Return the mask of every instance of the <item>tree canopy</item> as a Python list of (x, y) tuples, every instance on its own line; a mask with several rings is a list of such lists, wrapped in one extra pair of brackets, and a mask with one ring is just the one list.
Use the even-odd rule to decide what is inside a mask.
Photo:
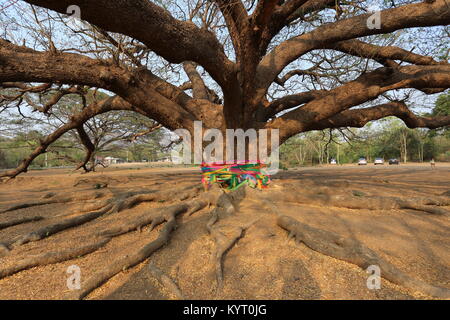
[[(73, 112), (65, 122), (41, 140), (39, 145), (16, 169), (2, 174), (11, 178), (26, 170), (33, 160), (69, 131), (82, 130), (89, 120), (105, 113), (121, 111), (137, 112), (170, 130), (182, 128), (193, 131), (194, 121), (202, 121), (205, 128), (279, 129), (281, 143), (299, 133), (315, 130), (363, 126), (370, 121), (392, 116), (400, 118), (409, 127), (439, 128), (450, 124), (450, 115), (439, 112), (425, 117), (412, 110), (411, 105), (422, 97), (442, 92), (450, 87), (450, 65), (448, 61), (448, 44), (450, 13), (446, 0), (414, 1), (387, 1), (374, 8), (366, 1), (293, 0), (227, 1), (186, 0), (170, 1), (128, 0), (24, 0), (0, 14), (6, 31), (0, 40), (0, 81), (3, 110), (25, 106), (48, 117), (54, 116), (57, 103), (66, 95), (79, 95), (84, 103), (82, 108)], [(85, 97), (89, 89), (111, 93), (102, 100), (87, 103)], [(75, 12), (80, 14), (81, 22), (66, 16)], [(33, 95), (40, 105), (26, 103)], [(36, 97), (53, 95), (45, 100)]]

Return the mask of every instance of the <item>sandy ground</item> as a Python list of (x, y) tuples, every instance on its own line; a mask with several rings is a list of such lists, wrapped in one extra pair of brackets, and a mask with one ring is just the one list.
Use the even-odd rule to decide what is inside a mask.
[[(254, 222), (239, 241), (226, 255), (224, 261), (224, 290), (216, 291), (211, 260), (214, 244), (206, 229), (206, 224), (210, 217), (207, 208), (189, 217), (180, 216), (177, 228), (168, 244), (145, 261), (116, 275), (89, 295), (87, 299), (171, 299), (176, 298), (152, 276), (147, 267), (150, 261), (166, 273), (178, 286), (186, 299), (433, 299), (423, 294), (394, 284), (383, 279), (380, 290), (369, 290), (366, 284), (368, 273), (355, 265), (329, 257), (287, 239), (286, 231), (277, 226), (271, 209), (282, 212), (310, 225), (356, 239), (411, 276), (433, 285), (450, 289), (450, 222), (448, 216), (437, 216), (414, 210), (360, 210), (278, 202), (272, 202), (270, 210), (258, 200), (248, 200), (239, 204), (238, 221)], [(102, 192), (114, 195), (126, 190), (170, 190), (180, 186), (201, 182), (198, 168), (151, 168), (123, 165), (86, 176), (66, 169), (34, 171), (0, 185), (0, 210), (22, 202), (33, 201), (51, 193), (65, 195)], [(424, 196), (438, 196), (450, 189), (450, 165), (438, 164), (434, 170), (425, 165), (378, 166), (327, 166), (316, 168), (303, 168), (279, 172), (273, 179), (274, 185), (292, 181), (313, 180), (326, 185), (336, 181), (348, 181), (350, 190), (369, 195), (394, 196), (405, 198)], [(74, 265), (80, 267), (82, 282), (117, 258), (139, 249), (158, 235), (161, 226), (152, 231), (133, 231), (115, 238), (104, 247), (93, 253), (66, 262), (31, 268), (0, 280), (0, 299), (62, 299), (69, 291), (67, 287), (68, 267)], [(122, 221), (166, 205), (165, 203), (143, 203), (129, 210), (96, 219), (81, 226), (58, 233), (42, 240), (26, 244), (0, 258), (0, 264), (12, 264), (25, 257), (45, 252), (83, 245), (90, 241), (90, 235), (106, 226), (120, 225)], [(37, 206), (0, 214), (0, 223), (16, 218), (40, 215), (47, 218), (39, 222), (27, 223), (0, 230), (0, 243), (55, 221), (62, 215), (82, 211), (84, 203), (68, 203)], [(96, 185), (106, 181), (108, 187), (97, 191)]]

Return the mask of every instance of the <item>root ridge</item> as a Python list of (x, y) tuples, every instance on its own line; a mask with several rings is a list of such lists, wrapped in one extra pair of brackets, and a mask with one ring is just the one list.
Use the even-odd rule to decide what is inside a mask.
[(57, 263), (69, 260), (83, 256), (91, 253), (106, 245), (110, 240), (110, 238), (103, 238), (103, 239), (81, 247), (77, 247), (64, 250), (63, 251), (49, 252), (37, 255), (31, 256), (26, 257), (16, 262), (11, 266), (2, 266), (0, 269), (0, 279), (14, 274), (21, 271), (34, 267)]
[(31, 217), (19, 218), (15, 219), (5, 222), (0, 223), (0, 230), (8, 228), (14, 226), (31, 222), (34, 222), (39, 221), (44, 219), (44, 217), (38, 216), (33, 216), (35, 217)]
[(150, 263), (148, 267), (151, 274), (157, 279), (159, 283), (170, 291), (176, 298), (180, 300), (184, 300), (184, 297), (182, 293), (178, 287), (173, 280), (163, 273), (163, 271), (156, 267), (154, 264)]
[(40, 240), (67, 229), (78, 226), (93, 220), (105, 214), (110, 210), (111, 206), (109, 205), (98, 211), (90, 212), (74, 217), (69, 217), (62, 220), (56, 223), (48, 225), (39, 229), (24, 235), (22, 235), (15, 239), (10, 241), (10, 243), (4, 244), (11, 249), (13, 249), (27, 243)]
[[(176, 218), (178, 215), (189, 211), (192, 206), (199, 206), (198, 201), (203, 201), (200, 199), (182, 203), (161, 209), (158, 217), (154, 217), (152, 221), (153, 226), (157, 225), (154, 221), (161, 223), (165, 223), (156, 239), (146, 244), (137, 252), (130, 254), (128, 250), (123, 252), (122, 256), (114, 261), (107, 267), (101, 271), (91, 276), (83, 285), (81, 289), (68, 295), (68, 298), (73, 299), (83, 299), (94, 290), (106, 282), (111, 278), (122, 271), (132, 267), (140, 263), (151, 256), (156, 251), (166, 245), (169, 241), (172, 233), (177, 227)], [(121, 230), (116, 231), (115, 235), (122, 234), (131, 228), (133, 228), (137, 225), (132, 223)], [(206, 201), (204, 205), (206, 206)]]
[(339, 236), (338, 234), (309, 226), (287, 216), (279, 216), (276, 223), (282, 228), (286, 230), (295, 238), (298, 243), (302, 242), (311, 249), (318, 252), (359, 266), (364, 269), (371, 265), (378, 265), (381, 269), (381, 276), (391, 282), (416, 291), (420, 291), (431, 296), (442, 298), (450, 298), (450, 289), (433, 286), (417, 279), (411, 277), (401, 271), (393, 265), (382, 258), (372, 250), (362, 244), (356, 240)]

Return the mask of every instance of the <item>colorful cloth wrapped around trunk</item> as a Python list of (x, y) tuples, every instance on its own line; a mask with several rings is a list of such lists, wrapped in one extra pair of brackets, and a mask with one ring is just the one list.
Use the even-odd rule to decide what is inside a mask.
[(207, 191), (213, 183), (219, 183), (221, 186), (230, 190), (235, 190), (246, 184), (253, 188), (258, 188), (260, 189), (267, 188), (270, 181), (270, 177), (261, 173), (262, 168), (266, 167), (266, 165), (262, 163), (259, 162), (255, 163), (230, 164), (216, 163), (209, 163), (211, 164), (204, 163), (201, 165), (202, 173), (202, 183)]

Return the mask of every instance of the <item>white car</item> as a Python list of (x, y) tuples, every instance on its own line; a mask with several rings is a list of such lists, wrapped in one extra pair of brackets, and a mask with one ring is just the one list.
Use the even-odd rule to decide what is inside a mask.
[(360, 158), (358, 161), (358, 165), (367, 165), (367, 160), (364, 158)]
[(330, 164), (334, 165), (338, 164), (337, 163), (336, 159), (331, 159)]
[(378, 165), (379, 164), (384, 165), (384, 159), (380, 158), (375, 158), (374, 163), (374, 165)]

